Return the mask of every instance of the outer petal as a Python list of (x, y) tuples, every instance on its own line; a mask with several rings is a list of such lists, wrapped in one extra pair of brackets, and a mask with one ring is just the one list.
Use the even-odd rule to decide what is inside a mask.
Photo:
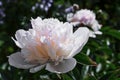
[(32, 40), (33, 39), (35, 35), (35, 31), (33, 29), (29, 29), (29, 31), (26, 31), (22, 29), (18, 30), (17, 29), (15, 36), (16, 40), (13, 38), (12, 38), (18, 47), (22, 48), (28, 43), (31, 41), (31, 42), (34, 42), (30, 40)]
[(103, 34), (102, 33), (101, 31), (93, 31), (95, 32), (91, 31), (90, 32), (89, 36), (93, 38), (96, 38), (96, 34), (99, 35)]
[(24, 36), (26, 36), (26, 32), (28, 32), (22, 29), (19, 30), (17, 30), (15, 36), (17, 40), (23, 37)]
[(71, 22), (69, 21), (71, 21), (73, 17), (73, 13), (69, 13), (68, 15), (67, 13), (67, 21)]
[(11, 36), (12, 39), (19, 48), (23, 48), (22, 47), (21, 43), (16, 40), (12, 37)]
[(86, 43), (88, 41), (89, 35), (90, 32), (88, 28), (83, 27), (79, 27), (81, 28), (78, 28), (78, 30), (74, 32), (73, 37), (74, 43), (73, 44), (73, 48), (71, 52), (67, 57), (67, 58), (71, 58), (72, 57), (81, 51), (83, 47)]
[(91, 31), (90, 30), (89, 36), (93, 38), (96, 38), (95, 32)]
[(95, 34), (102, 35), (102, 32), (100, 31), (95, 31)]
[(40, 29), (40, 27), (42, 24), (42, 19), (39, 17), (35, 18), (37, 19), (33, 19), (32, 17), (31, 22), (33, 29)]
[(101, 29), (102, 25), (99, 24), (97, 20), (94, 20), (92, 24), (92, 26), (91, 26), (94, 31), (99, 31), (97, 30)]
[(24, 43), (20, 40), (24, 37), (22, 36), (25, 36), (26, 31), (25, 31), (22, 29), (18, 30), (17, 29), (15, 36), (16, 40), (13, 38), (12, 38), (18, 47), (22, 48), (24, 45)]
[(56, 65), (52, 63), (48, 63), (46, 67), (46, 71), (47, 70), (51, 72), (58, 73), (65, 73), (71, 71), (76, 65), (76, 60), (74, 58), (68, 59), (62, 61), (61, 63), (60, 61), (58, 65)]
[(45, 67), (45, 65), (41, 65), (30, 69), (30, 72), (33, 73), (37, 72)]
[(32, 67), (36, 65), (30, 64), (24, 61), (24, 59), (21, 54), (20, 52), (17, 52), (7, 57), (10, 58), (8, 60), (10, 65), (16, 67), (16, 68), (27, 69)]

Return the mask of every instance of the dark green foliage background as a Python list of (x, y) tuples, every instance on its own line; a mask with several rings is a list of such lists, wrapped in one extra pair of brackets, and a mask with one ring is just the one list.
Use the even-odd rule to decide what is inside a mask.
[[(51, 8), (46, 13), (45, 11), (40, 9), (41, 8), (36, 8), (34, 12), (30, 9), (37, 3), (39, 3), (42, 1), (38, 0), (0, 0), (4, 3), (3, 4), (0, 8), (4, 8), (4, 13), (7, 15), (1, 19), (5, 22), (2, 24), (0, 24), (0, 80), (116, 80), (120, 80), (120, 0), (54, 0), (54, 2)], [(74, 70), (67, 73), (58, 75), (58, 74), (51, 73), (45, 70), (44, 69), (36, 73), (32, 74), (27, 70), (23, 70), (12, 67), (8, 64), (8, 60), (7, 56), (15, 52), (20, 51), (20, 50), (11, 39), (11, 36), (14, 36), (16, 30), (21, 29), (29, 29), (31, 26), (30, 21), (31, 17), (35, 18), (39, 16), (43, 18), (55, 17), (59, 19), (60, 20), (65, 22), (67, 20), (65, 19), (66, 13), (63, 11), (75, 3), (80, 6), (80, 9), (85, 8), (93, 10), (96, 13), (97, 19), (103, 26), (101, 30), (103, 33), (103, 35), (98, 35), (97, 38), (90, 38), (88, 42), (84, 48), (81, 53), (86, 54), (88, 48), (89, 50), (90, 48), (90, 53), (89, 57), (98, 64), (102, 66), (101, 67), (99, 71), (96, 71), (97, 67), (98, 66), (90, 66), (87, 63), (83, 65), (83, 64), (79, 64), (79, 62), (81, 63), (81, 59), (79, 60), (79, 54), (74, 57), (77, 59), (78, 63)], [(108, 46), (106, 41), (110, 41), (110, 45)], [(102, 10), (103, 12), (102, 13), (98, 12), (98, 10)], [(63, 8), (58, 8), (59, 5), (63, 6), (61, 7)], [(86, 60), (83, 60), (82, 62), (85, 63)]]

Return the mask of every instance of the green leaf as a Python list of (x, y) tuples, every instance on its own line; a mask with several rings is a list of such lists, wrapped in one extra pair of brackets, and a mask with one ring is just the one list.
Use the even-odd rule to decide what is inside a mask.
[(81, 75), (78, 69), (77, 68), (73, 68), (75, 69), (72, 71), (74, 75), (74, 77), (77, 79), (75, 80), (79, 80), (81, 78), (80, 74)]
[(4, 43), (4, 41), (0, 40), (0, 45), (1, 47)]
[(89, 75), (83, 80), (97, 80), (94, 76), (90, 75)]
[(73, 80), (71, 77), (66, 74), (62, 74), (62, 78), (64, 79), (61, 80)]
[(120, 70), (120, 69), (116, 69), (118, 70), (114, 70), (109, 72), (101, 77), (99, 80), (107, 80), (105, 79), (112, 80), (119, 80), (116, 78), (119, 78)]
[(115, 38), (120, 40), (120, 32), (117, 30), (113, 29), (109, 27), (106, 27), (102, 29), (104, 35), (105, 34), (109, 35)]
[(85, 54), (78, 54), (80, 55), (76, 55), (75, 57), (78, 62), (82, 64), (94, 66), (98, 65), (95, 63), (97, 62), (95, 62)]
[(64, 0), (60, 0), (55, 3), (57, 5), (65, 3), (64, 2)]

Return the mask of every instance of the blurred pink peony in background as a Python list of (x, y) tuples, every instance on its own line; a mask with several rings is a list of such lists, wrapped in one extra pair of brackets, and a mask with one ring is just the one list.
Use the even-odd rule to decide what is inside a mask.
[(95, 13), (92, 13), (94, 12), (86, 9), (82, 9), (78, 11), (74, 14), (73, 13), (69, 13), (67, 16), (67, 21), (68, 21), (74, 25), (75, 26), (79, 24), (81, 24), (85, 26), (88, 26), (94, 30), (92, 32), (91, 30), (90, 36), (92, 37), (96, 37), (95, 34), (101, 34), (103, 33), (98, 30), (101, 29), (101, 26), (96, 19), (96, 17)]

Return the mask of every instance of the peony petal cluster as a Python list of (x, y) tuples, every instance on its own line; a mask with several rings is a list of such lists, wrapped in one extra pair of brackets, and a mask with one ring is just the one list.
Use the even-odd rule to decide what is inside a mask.
[(98, 30), (101, 29), (101, 26), (96, 19), (96, 16), (94, 12), (86, 9), (82, 9), (78, 11), (74, 14), (72, 13), (71, 13), (67, 15), (67, 21), (71, 22), (74, 26), (81, 24), (80, 25), (88, 26), (94, 31), (91, 31), (90, 36), (91, 37), (96, 37), (95, 34), (101, 34), (103, 33)]
[(39, 71), (44, 68), (49, 71), (55, 73), (65, 73), (71, 71), (76, 65), (76, 61), (73, 57), (80, 52), (88, 40), (90, 31), (89, 30), (89, 29), (85, 27), (82, 27), (78, 28), (74, 33), (73, 31), (73, 27), (70, 23), (66, 22), (65, 23), (61, 22), (57, 19), (51, 18), (46, 19), (42, 19), (39, 17), (35, 18), (37, 19), (31, 19), (32, 29), (26, 30), (21, 29), (16, 31), (15, 38), (12, 38), (18, 47), (22, 49), (18, 52), (14, 53), (9, 56), (8, 57), (9, 64), (17, 68), (25, 69), (29, 69), (31, 73), (35, 73), (35, 72)]

